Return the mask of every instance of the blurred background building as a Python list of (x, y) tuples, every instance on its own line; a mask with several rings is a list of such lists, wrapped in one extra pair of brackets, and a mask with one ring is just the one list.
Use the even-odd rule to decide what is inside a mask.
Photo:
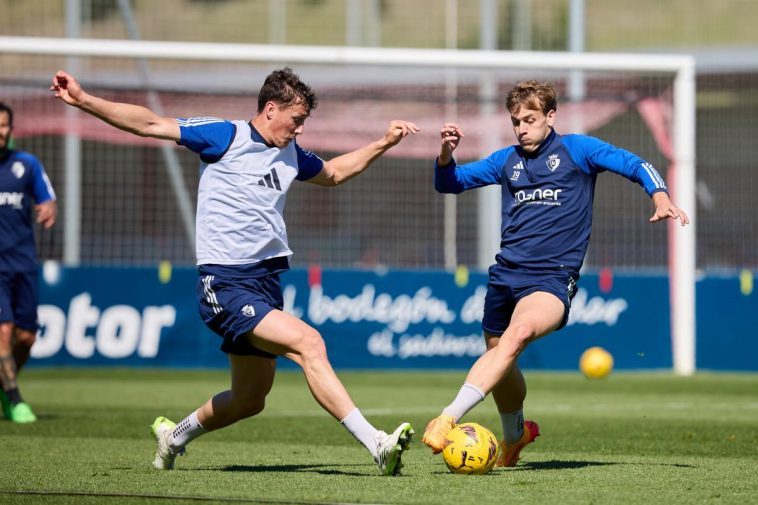
[[(399, 0), (0, 0), (0, 34), (13, 36), (299, 45), (694, 54), (697, 64), (697, 266), (702, 269), (758, 270), (758, 220), (755, 136), (758, 130), (758, 2), (749, 0)], [(584, 131), (641, 154), (666, 174), (668, 166), (666, 147), (654, 131), (666, 122), (665, 98), (672, 79), (661, 76), (583, 74), (579, 85), (570, 74), (512, 72), (496, 74), (493, 91), (483, 98), (476, 72), (314, 66), (302, 65), (295, 68), (318, 92), (321, 101), (299, 142), (325, 158), (378, 137), (393, 116), (419, 122), (425, 131), (424, 140), (381, 159), (368, 173), (334, 192), (299, 183), (289, 194), (287, 212), (294, 266), (315, 263), (336, 267), (448, 268), (452, 265), (482, 266), (477, 255), (477, 194), (469, 191), (452, 204), (432, 189), (432, 164), (437, 148), (436, 133), (443, 120), (457, 119), (470, 134), (464, 141), (471, 149), (460, 153), (463, 162), (514, 142), (502, 103), (504, 91), (519, 79), (533, 77), (555, 81), (559, 90), (559, 131)], [(48, 96), (47, 85), (56, 68), (74, 69), (88, 88), (109, 98), (155, 105), (174, 116), (212, 115), (245, 120), (254, 115), (255, 94), (272, 65), (228, 64), (0, 55), (0, 98), (16, 108), (16, 145), (41, 157), (62, 199), (66, 193), (65, 146), (71, 141), (81, 142), (80, 243), (68, 262), (95, 265), (152, 265), (164, 259), (183, 266), (195, 263), (185, 210), (194, 208), (198, 160), (181, 148), (168, 158), (163, 147), (85, 121)], [(663, 270), (667, 266), (666, 228), (646, 223), (652, 208), (642, 192), (613, 175), (599, 177), (595, 206), (595, 229), (586, 266), (592, 268)], [(67, 259), (65, 224), (39, 236), (42, 259)], [(481, 121), (483, 103), (495, 110), (496, 123)], [(481, 140), (483, 132), (497, 129), (496, 145)], [(171, 156), (180, 168), (180, 182), (172, 181)], [(646, 107), (652, 97), (660, 107)], [(63, 206), (62, 224), (70, 207)]]

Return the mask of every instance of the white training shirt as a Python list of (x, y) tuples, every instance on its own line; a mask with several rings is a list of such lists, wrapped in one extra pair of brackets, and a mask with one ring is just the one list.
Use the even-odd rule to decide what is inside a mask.
[(295, 179), (306, 180), (317, 174), (323, 168), (323, 161), (314, 154), (299, 147), (294, 140), (282, 149), (268, 145), (250, 122), (201, 117), (177, 120), (181, 131), (180, 143), (200, 155), (201, 161), (196, 220), (196, 248), (197, 264), (247, 265), (268, 259), (291, 255), (283, 215), (287, 192)]

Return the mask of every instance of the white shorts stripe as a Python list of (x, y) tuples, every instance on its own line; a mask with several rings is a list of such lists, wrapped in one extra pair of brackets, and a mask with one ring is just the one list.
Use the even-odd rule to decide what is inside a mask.
[(219, 314), (222, 310), (222, 308), (218, 302), (216, 295), (211, 286), (211, 283), (215, 276), (204, 276), (202, 280), (204, 287), (204, 292), (206, 296), (206, 301), (210, 304), (213, 309), (214, 314)]

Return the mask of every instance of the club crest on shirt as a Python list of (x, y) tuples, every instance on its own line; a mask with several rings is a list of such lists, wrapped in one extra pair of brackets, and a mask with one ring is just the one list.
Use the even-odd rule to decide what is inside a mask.
[(15, 162), (14, 162), (11, 168), (12, 173), (19, 179), (23, 176), (25, 172), (25, 168), (23, 164), (21, 162), (17, 161)]
[(547, 166), (551, 172), (553, 172), (557, 169), (561, 162), (560, 158), (559, 158), (558, 154), (553, 154), (548, 156), (548, 160), (546, 162)]

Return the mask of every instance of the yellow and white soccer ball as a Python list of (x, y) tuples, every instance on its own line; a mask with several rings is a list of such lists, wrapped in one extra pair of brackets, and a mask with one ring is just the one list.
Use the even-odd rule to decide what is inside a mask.
[(442, 453), (444, 461), (451, 472), (461, 474), (487, 474), (493, 467), (497, 459), (499, 446), (497, 439), (491, 431), (476, 423), (463, 423), (455, 426), (446, 436)]
[(580, 357), (579, 365), (582, 372), (587, 378), (594, 379), (603, 378), (610, 374), (613, 368), (614, 362), (612, 355), (607, 351), (601, 347), (595, 346), (587, 349)]

